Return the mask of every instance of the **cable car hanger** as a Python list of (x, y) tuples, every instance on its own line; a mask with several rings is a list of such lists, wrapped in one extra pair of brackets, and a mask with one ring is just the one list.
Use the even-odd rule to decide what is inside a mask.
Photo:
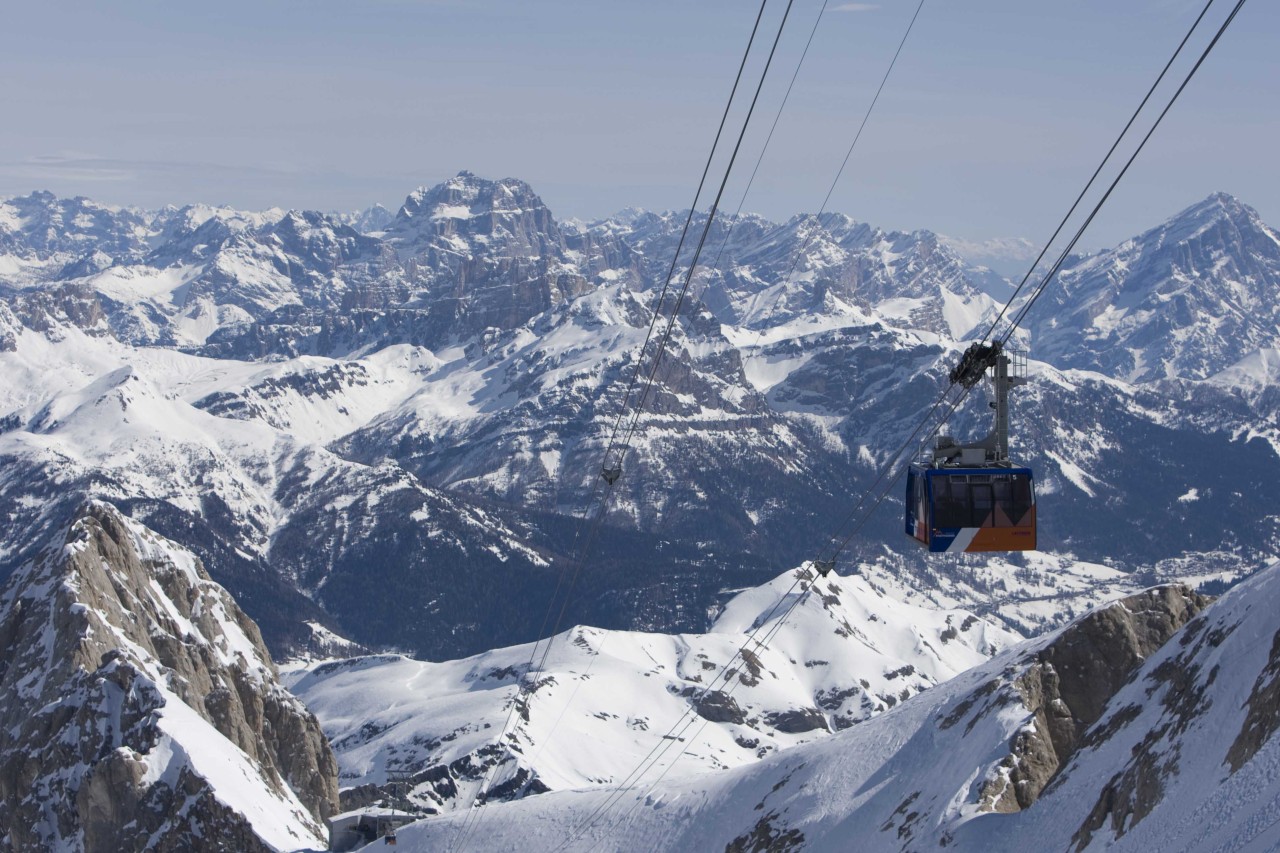
[(986, 438), (962, 445), (949, 435), (937, 436), (929, 460), (910, 464), (906, 483), (905, 533), (931, 552), (1023, 551), (1037, 548), (1036, 511), (1032, 469), (1014, 464), (1009, 457), (1009, 388), (1027, 384), (1025, 354), (1007, 350), (998, 338), (990, 343), (972, 343), (949, 374), (950, 383), (970, 390), (990, 372), (994, 387), (994, 426)]

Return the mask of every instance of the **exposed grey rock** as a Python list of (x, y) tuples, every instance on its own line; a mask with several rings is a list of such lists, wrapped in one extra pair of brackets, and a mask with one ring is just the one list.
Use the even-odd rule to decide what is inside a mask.
[(337, 808), (336, 761), (314, 717), (280, 685), (257, 628), (223, 589), (211, 582), (194, 556), (124, 517), (109, 504), (85, 504), (62, 535), (10, 580), (0, 601), (0, 731), (0, 819), (15, 850), (42, 850), (53, 846), (94, 851), (201, 848), (201, 839), (220, 838), (236, 850), (272, 849), (253, 819), (232, 807), (236, 793), (220, 790), (201, 774), (201, 753), (228, 753), (262, 788), (250, 796), (274, 801), (280, 814), (288, 815), (299, 846), (314, 843), (322, 820)]
[(695, 696), (695, 712), (704, 719), (713, 723), (731, 723), (740, 724), (746, 721), (746, 715), (733, 697), (722, 691), (714, 690), (704, 692), (691, 688), (685, 688), (681, 695)]
[(1267, 665), (1259, 675), (1246, 702), (1249, 714), (1227, 753), (1227, 760), (1234, 772), (1247, 763), (1280, 727), (1280, 630), (1273, 637)]
[(22, 325), (7, 304), (0, 302), (0, 352), (11, 352), (15, 350), (17, 345), (17, 335), (21, 333)]
[(803, 848), (804, 834), (795, 828), (781, 828), (774, 825), (779, 819), (777, 812), (770, 812), (760, 819), (750, 831), (730, 841), (725, 848), (725, 853), (785, 853)]
[(1138, 666), (1208, 605), (1210, 600), (1184, 585), (1161, 586), (1117, 601), (1076, 621), (1049, 645), (1037, 652), (1015, 684), (1023, 705), (1033, 713), (1034, 726), (1018, 732), (1002, 765), (1007, 772), (985, 785), (980, 797), (983, 809), (1000, 812), (1014, 812), (1030, 806), (1074, 753), (1087, 729), (1099, 719), (1111, 698), (1129, 679)]
[(825, 717), (817, 708), (799, 708), (768, 715), (765, 720), (777, 730), (785, 733), (796, 734), (821, 729), (830, 730)]
[(35, 289), (23, 292), (14, 299), (14, 312), (23, 325), (30, 329), (48, 334), (57, 334), (58, 327), (63, 324), (75, 326), (95, 335), (111, 335), (113, 331), (109, 327), (101, 299), (92, 288), (74, 284), (64, 284), (46, 289)]

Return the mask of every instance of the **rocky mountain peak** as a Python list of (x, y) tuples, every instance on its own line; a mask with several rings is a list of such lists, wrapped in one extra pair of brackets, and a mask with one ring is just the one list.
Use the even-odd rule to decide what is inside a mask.
[(331, 216), (314, 211), (303, 211), (291, 210), (265, 232), (280, 241), (280, 247), (286, 252), (299, 259), (308, 267), (332, 267), (343, 261), (363, 255), (376, 255), (380, 245), (376, 239), (362, 235), (355, 228), (336, 220)]
[(1256, 210), (1229, 193), (1219, 191), (1213, 193), (1170, 218), (1163, 227), (1152, 230), (1156, 231), (1174, 226), (1183, 226), (1194, 223), (1201, 224), (1209, 224), (1220, 221), (1229, 221), (1240, 225), (1248, 223), (1258, 227), (1264, 227)]
[(379, 232), (388, 226), (395, 216), (386, 207), (378, 202), (369, 207), (356, 213), (343, 214), (339, 217), (345, 224), (349, 225), (362, 234), (373, 232)]
[(551, 212), (527, 183), (510, 177), (492, 181), (464, 172), (439, 185), (414, 191), (382, 234), (404, 264), (406, 284), (418, 294), (414, 304), (431, 305), (435, 312), (424, 325), (430, 335), (484, 332), (487, 328), (512, 329), (545, 310), (588, 292), (594, 259), (616, 259), (620, 253), (610, 247), (597, 247), (588, 236), (574, 235), (573, 247)]
[(336, 805), (336, 764), (313, 716), (281, 686), (257, 628), (190, 553), (98, 501), (82, 505), (66, 528), (27, 566), (13, 575), (0, 597), (0, 687), (9, 699), (0, 710), (0, 821), (11, 849), (139, 850), (188, 848), (199, 837), (223, 836), (239, 850), (265, 850), (313, 845), (322, 836), (320, 823)]
[(1280, 305), (1273, 296), (1280, 284), (1280, 236), (1262, 221), (1256, 211), (1221, 191), (1191, 206), (1160, 225), (1116, 247), (1068, 264), (1045, 294), (1052, 307), (1039, 308), (1031, 318), (1036, 355), (1068, 366), (1095, 369), (1134, 382), (1178, 377), (1204, 379), (1228, 367), (1261, 347), (1274, 346), (1280, 326)]
[[(1269, 247), (1256, 245), (1261, 240), (1276, 243), (1275, 232), (1264, 223), (1256, 210), (1226, 192), (1216, 192), (1179, 212), (1160, 225), (1117, 247), (1117, 252), (1131, 246), (1142, 256), (1154, 262), (1176, 267), (1179, 263), (1192, 266), (1198, 254), (1218, 254), (1243, 249), (1264, 249)], [(1175, 251), (1173, 258), (1165, 255), (1171, 248)], [(1273, 246), (1268, 254), (1275, 254)]]
[(471, 172), (463, 170), (453, 177), (433, 186), (422, 186), (409, 194), (396, 216), (397, 220), (437, 214), (441, 205), (467, 205), (473, 212), (510, 210), (510, 205), (516, 201), (529, 202), (531, 207), (545, 208), (544, 204), (527, 182), (514, 178), (492, 180), (481, 178)]
[(14, 197), (0, 201), (0, 250), (34, 259), (57, 259), (59, 267), (76, 257), (100, 249), (110, 254), (128, 254), (138, 251), (145, 235), (146, 219), (134, 211), (112, 207), (81, 197), (62, 199), (47, 191), (37, 191), (24, 196)]
[[(497, 248), (526, 257), (536, 257), (563, 252), (563, 235), (551, 212), (527, 183), (511, 177), (494, 181), (483, 179), (465, 171), (433, 188), (422, 187), (410, 194), (387, 230), (388, 235), (398, 239), (404, 248), (420, 252), (434, 238), (458, 238), (470, 244), (498, 241)], [(455, 251), (461, 247), (455, 243), (452, 247)]]

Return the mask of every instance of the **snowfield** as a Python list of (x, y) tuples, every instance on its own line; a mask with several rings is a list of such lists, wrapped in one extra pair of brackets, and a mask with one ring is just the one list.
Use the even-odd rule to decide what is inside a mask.
[(1073, 630), (1072, 626), (1023, 643), (848, 730), (765, 757), (760, 762), (715, 773), (651, 773), (623, 792), (585, 788), (489, 805), (470, 819), (482, 827), (468, 837), (463, 813), (427, 819), (400, 831), (400, 845), (410, 850), (440, 849), (467, 838), (474, 849), (668, 851), (730, 848), (895, 851), (938, 847), (967, 850), (1083, 849), (1201, 851), (1274, 849), (1280, 842), (1280, 822), (1275, 819), (1280, 796), (1280, 744), (1269, 736), (1275, 727), (1275, 677), (1280, 661), (1280, 570), (1273, 566), (1231, 591), (1172, 636), (1108, 702), (1072, 757), (1036, 802), (1009, 815), (982, 808), (985, 798), (999, 795), (1011, 746), (1038, 724), (1009, 690), (1016, 680)]
[[(681, 774), (748, 765), (761, 757), (854, 726), (983, 661), (1018, 637), (962, 610), (938, 610), (901, 603), (859, 576), (818, 578), (804, 568), (734, 597), (707, 634), (662, 635), (575, 627), (543, 644), (500, 649), (460, 661), (428, 663), (397, 656), (364, 657), (285, 668), (285, 681), (319, 718), (340, 759), (342, 785), (385, 784), (388, 770), (448, 769), (448, 777), (417, 787), (411, 797), (420, 807), (438, 812), (456, 808), (475, 796), (482, 781), (467, 771), (481, 766), (501, 731), (512, 758), (486, 774), (489, 788), (512, 785), (551, 790), (617, 784), (638, 760), (678, 736)], [(780, 616), (798, 593), (797, 575), (814, 588), (784, 624)], [(535, 688), (511, 710), (533, 659)], [(772, 635), (766, 648), (753, 641)]]

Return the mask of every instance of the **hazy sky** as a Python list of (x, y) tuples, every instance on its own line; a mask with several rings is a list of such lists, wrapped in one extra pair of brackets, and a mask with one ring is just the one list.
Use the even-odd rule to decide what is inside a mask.
[[(246, 207), (360, 208), (374, 202), (397, 206), (409, 190), (467, 169), (487, 177), (515, 176), (530, 181), (558, 217), (596, 218), (626, 207), (687, 207), (757, 7), (755, 0), (465, 0), (261, 0), (211, 3), (114, 1), (9, 3), (0, 14), (0, 197), (41, 189), (140, 207), (200, 201)], [(886, 228), (926, 228), (972, 240), (1002, 237), (1046, 238), (1203, 3), (1199, 0), (928, 0), (830, 207)], [(1275, 2), (1252, 0), (1170, 115), (1084, 243), (1096, 247), (1130, 236), (1217, 189), (1233, 193), (1279, 225), (1280, 11)], [(856, 3), (831, 1), (746, 208), (776, 218), (817, 209), (916, 4), (915, 0)], [(733, 209), (822, 0), (797, 0), (728, 198)], [(1217, 25), (1229, 7), (1219, 0), (1208, 16)], [(785, 1), (771, 0), (768, 20), (777, 20)]]

